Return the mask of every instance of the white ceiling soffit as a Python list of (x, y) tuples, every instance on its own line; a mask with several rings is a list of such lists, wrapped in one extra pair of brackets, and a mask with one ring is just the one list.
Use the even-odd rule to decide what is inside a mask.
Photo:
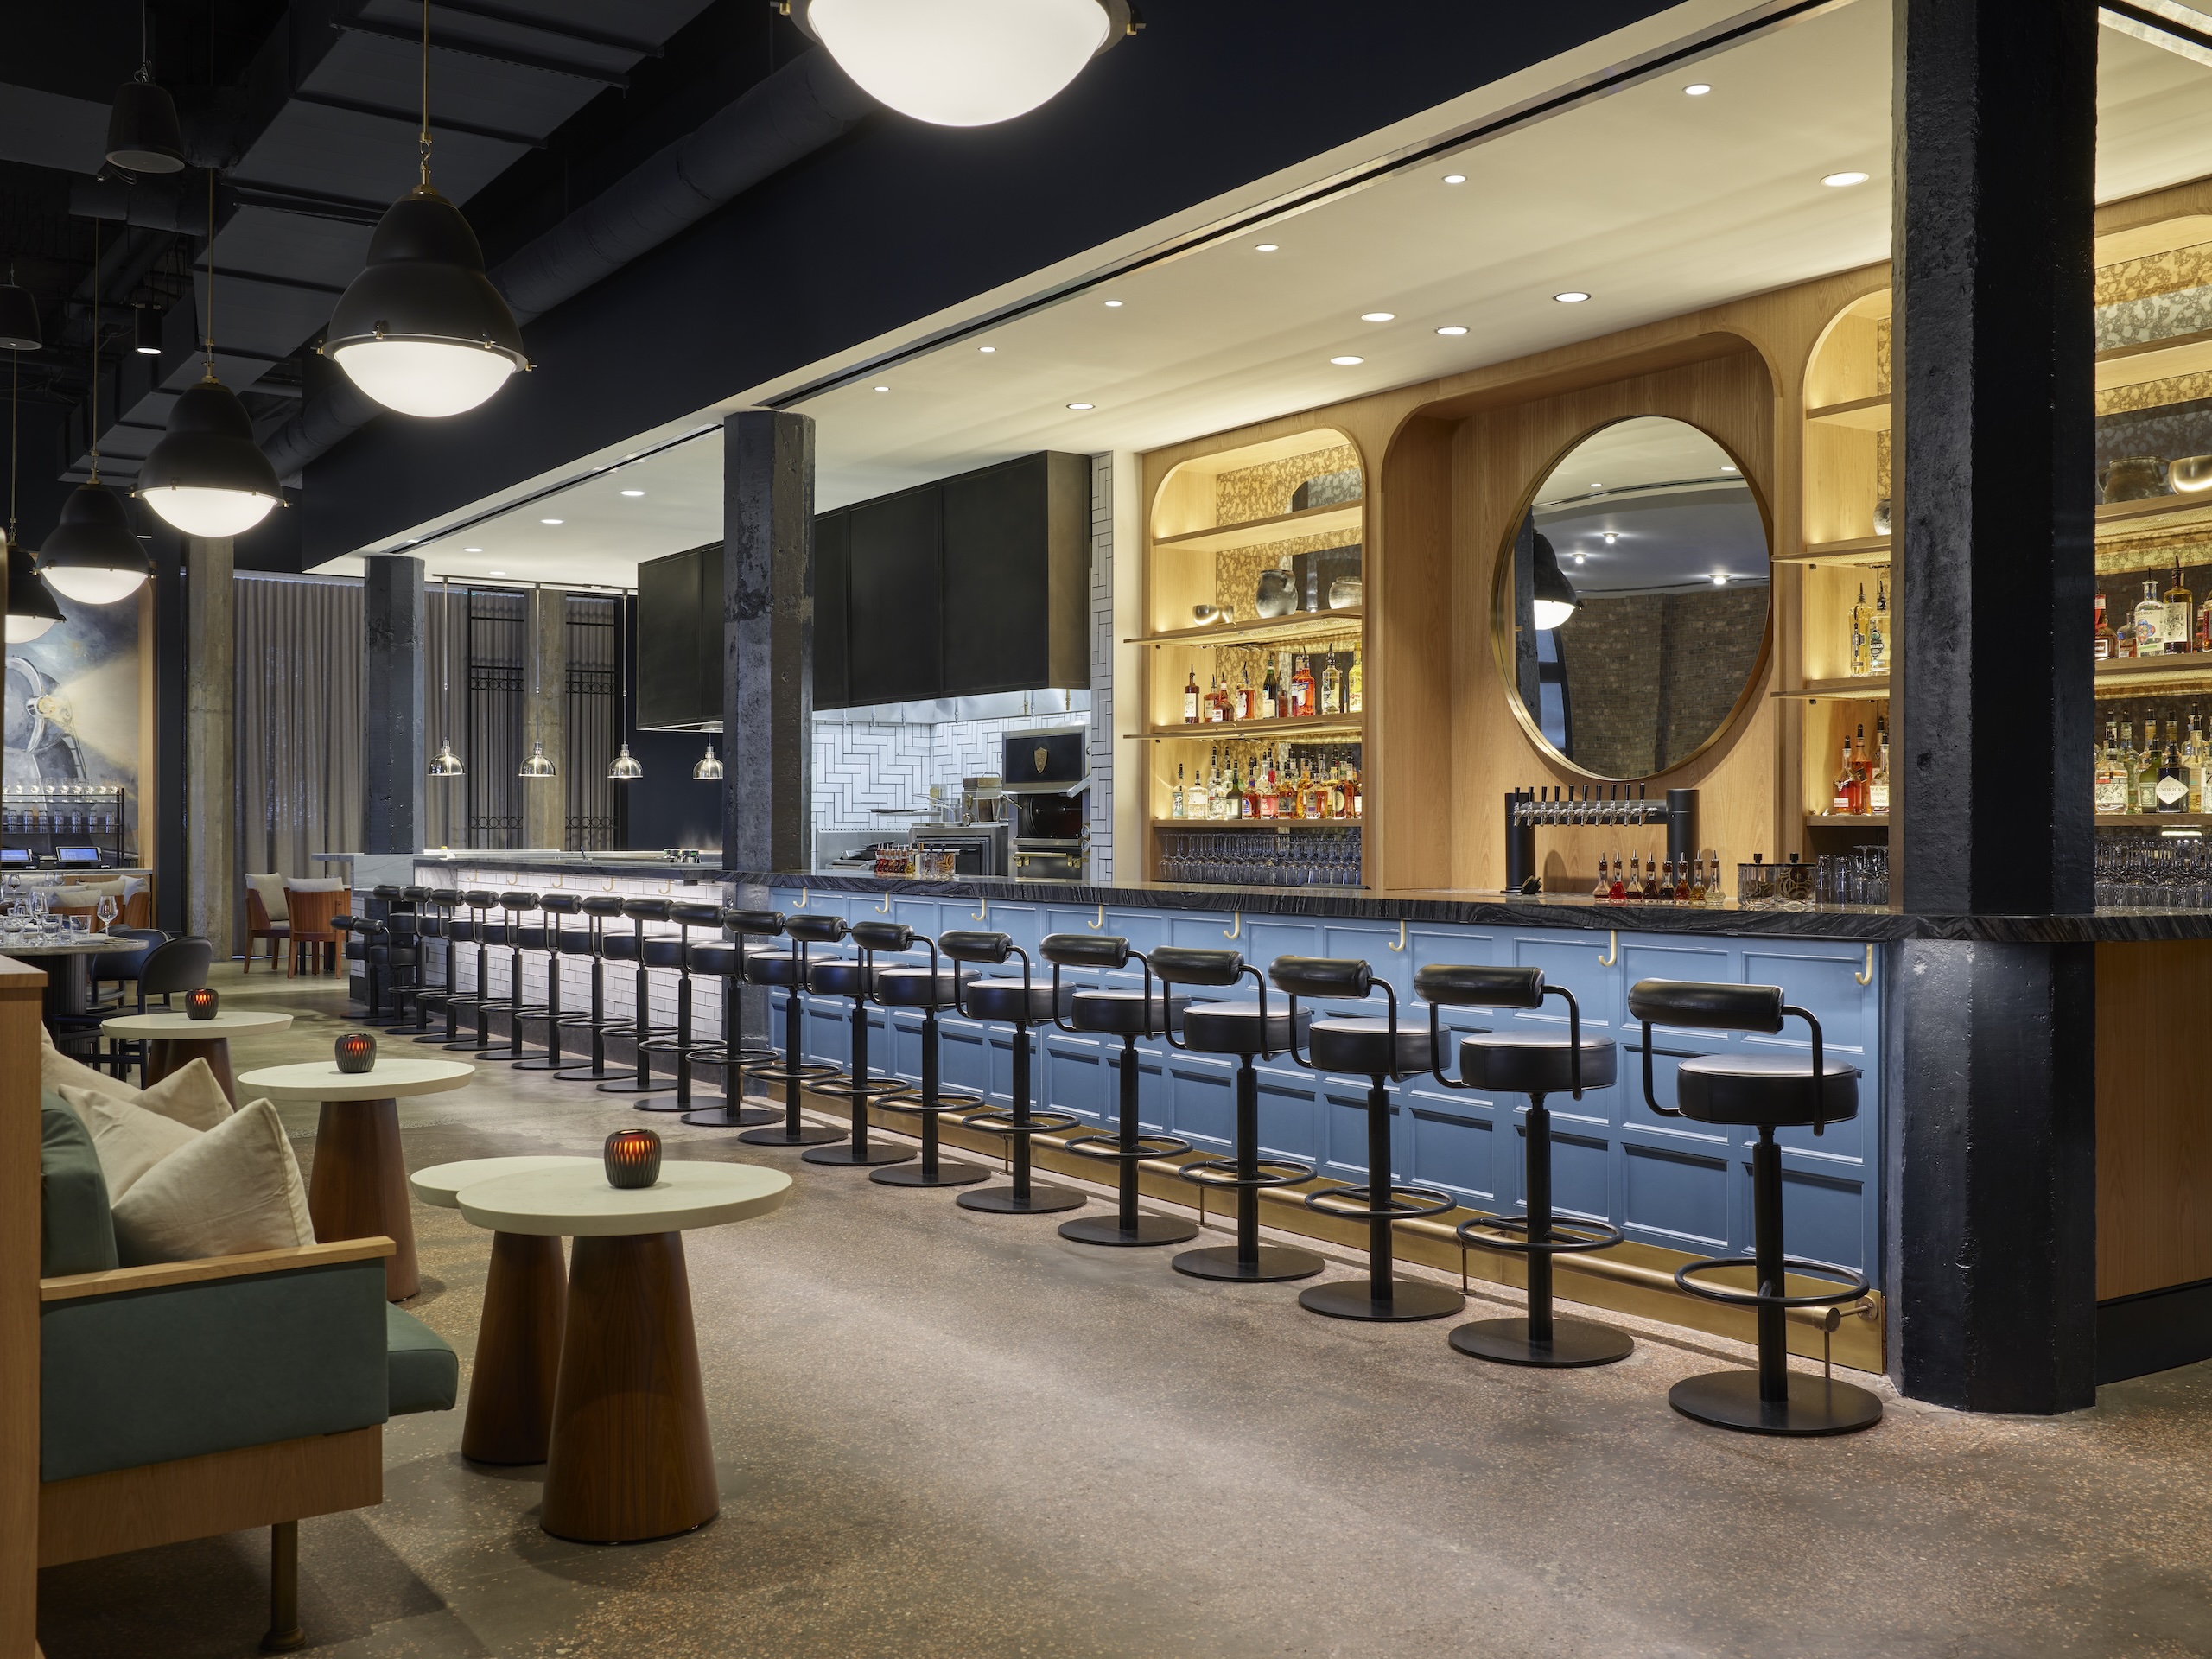
[[(1106, 248), (773, 385), (748, 389), (725, 407), (775, 400), (858, 367), (866, 373), (793, 404), (817, 419), (817, 503), (824, 509), (1034, 450), (1139, 450), (1344, 398), (1497, 362), (1886, 257), (1890, 232), (1890, 7), (1882, 0), (1849, 0), (1626, 86), (1245, 227), (1255, 210), (1457, 132), (1746, 15), (1694, 4), (1465, 99), (1243, 194)], [(410, 550), (450, 574), (629, 585), (638, 561), (717, 539), (721, 528), (721, 445), (712, 435), (649, 457), (661, 487), (583, 473), (717, 422), (719, 408), (449, 517)], [(2123, 197), (2212, 172), (2212, 73), (2177, 54), (2112, 29), (2101, 35), (2099, 199)], [(1164, 258), (1207, 224), (1239, 229)], [(1866, 173), (1862, 185), (1828, 188), (1826, 175)]]

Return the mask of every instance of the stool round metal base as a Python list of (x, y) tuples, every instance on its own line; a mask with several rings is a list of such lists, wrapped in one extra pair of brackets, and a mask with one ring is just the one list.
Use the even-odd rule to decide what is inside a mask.
[(634, 1077), (635, 1068), (606, 1065), (594, 1065), (587, 1058), (580, 1058), (576, 1064), (566, 1066), (552, 1074), (556, 1081), (596, 1082), (604, 1079), (617, 1079)]
[(1086, 1194), (1075, 1190), (1043, 1184), (1034, 1184), (1027, 1200), (1018, 1199), (1012, 1186), (988, 1188), (981, 1192), (962, 1192), (955, 1201), (962, 1208), (987, 1213), (1021, 1215), (1054, 1213), (1080, 1207), (1089, 1200)]
[(1461, 1353), (1497, 1363), (1537, 1368), (1578, 1368), (1608, 1363), (1627, 1357), (1634, 1351), (1635, 1342), (1626, 1332), (1596, 1322), (1554, 1316), (1552, 1322), (1553, 1336), (1548, 1343), (1532, 1341), (1527, 1318), (1514, 1317), (1478, 1321), (1457, 1328), (1449, 1334), (1450, 1345)]
[[(649, 1076), (642, 1082), (633, 1070), (626, 1075), (600, 1085), (599, 1091), (612, 1094), (653, 1095), (675, 1091), (677, 1086), (673, 1077), (664, 1081)], [(677, 1108), (671, 1106), (658, 1109), (674, 1110)]]
[(882, 1167), (871, 1172), (868, 1179), (874, 1183), (894, 1186), (921, 1188), (962, 1186), (988, 1180), (995, 1172), (984, 1166), (963, 1163), (942, 1162), (933, 1175), (917, 1161)]
[(864, 1083), (856, 1083), (846, 1073), (810, 1084), (810, 1092), (848, 1101), (858, 1096), (867, 1099), (871, 1104), (879, 1103), (885, 1096), (911, 1092), (913, 1086), (900, 1078), (872, 1077)]
[(1235, 1246), (1211, 1247), (1185, 1252), (1173, 1258), (1170, 1264), (1178, 1273), (1201, 1279), (1251, 1283), (1289, 1281), (1315, 1276), (1327, 1266), (1319, 1255), (1292, 1247), (1263, 1244), (1259, 1247), (1255, 1262), (1249, 1266), (1240, 1262)]
[(785, 1116), (781, 1110), (764, 1106), (726, 1105), (719, 1107), (694, 1109), (683, 1114), (680, 1121), (693, 1127), (716, 1128), (751, 1128), (772, 1122), (781, 1123)]
[(1821, 1437), (1858, 1432), (1873, 1427), (1883, 1416), (1882, 1401), (1867, 1390), (1850, 1382), (1794, 1372), (1787, 1374), (1788, 1400), (1770, 1402), (1760, 1399), (1760, 1377), (1751, 1370), (1732, 1370), (1701, 1375), (1679, 1382), (1669, 1390), (1669, 1403), (1678, 1413), (1710, 1426), (1757, 1434), (1783, 1437)]
[(1380, 1302), (1373, 1297), (1371, 1283), (1367, 1278), (1348, 1279), (1308, 1288), (1298, 1298), (1300, 1306), (1312, 1313), (1336, 1319), (1382, 1322), (1421, 1321), (1448, 1317), (1464, 1310), (1466, 1298), (1457, 1291), (1425, 1281), (1393, 1275), (1390, 1300)]
[(511, 1062), (510, 1070), (522, 1071), (557, 1072), (572, 1069), (575, 1063), (574, 1057), (550, 1051), (544, 1053)]
[(1123, 1229), (1117, 1216), (1090, 1216), (1060, 1224), (1058, 1236), (1077, 1243), (1102, 1247), (1145, 1247), (1183, 1243), (1198, 1236), (1201, 1230), (1197, 1224), (1179, 1217), (1147, 1213), (1138, 1216), (1134, 1229)]
[(747, 1130), (739, 1135), (736, 1139), (742, 1144), (767, 1147), (814, 1147), (849, 1140), (848, 1131), (814, 1125), (804, 1125), (794, 1133), (779, 1122), (774, 1127)]
[(871, 1144), (865, 1150), (856, 1151), (848, 1141), (836, 1147), (824, 1145), (802, 1154), (803, 1161), (821, 1166), (861, 1167), (903, 1164), (914, 1160), (918, 1154), (914, 1151), (899, 1147)]

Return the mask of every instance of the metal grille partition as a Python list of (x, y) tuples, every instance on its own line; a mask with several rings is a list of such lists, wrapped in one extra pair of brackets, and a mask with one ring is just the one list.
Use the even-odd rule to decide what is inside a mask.
[(527, 595), (512, 589), (471, 589), (467, 593), (467, 846), (480, 850), (512, 849), (521, 847), (523, 825), (520, 783)]
[(618, 658), (620, 599), (570, 594), (566, 607), (567, 671), (566, 819), (565, 847), (573, 850), (604, 850), (621, 847), (626, 841), (622, 792), (607, 778), (619, 741)]

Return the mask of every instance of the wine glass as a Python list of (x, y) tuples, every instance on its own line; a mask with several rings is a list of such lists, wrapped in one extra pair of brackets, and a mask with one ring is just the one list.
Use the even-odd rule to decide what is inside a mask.
[(112, 924), (118, 912), (118, 906), (113, 893), (103, 893), (96, 906), (96, 913), (99, 920), (101, 931), (105, 933), (110, 931)]

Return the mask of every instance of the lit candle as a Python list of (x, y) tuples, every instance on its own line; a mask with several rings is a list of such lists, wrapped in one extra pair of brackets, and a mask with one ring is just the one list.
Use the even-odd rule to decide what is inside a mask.
[(372, 1033), (360, 1031), (347, 1033), (336, 1039), (334, 1048), (336, 1067), (340, 1073), (348, 1075), (365, 1073), (373, 1069), (377, 1055), (377, 1040)]
[(184, 994), (185, 1008), (188, 1020), (207, 1020), (215, 1018), (219, 1009), (219, 995), (213, 988), (201, 987), (188, 990)]
[(603, 1153), (604, 1168), (610, 1185), (618, 1189), (640, 1189), (652, 1186), (658, 1179), (661, 1158), (661, 1141), (656, 1133), (647, 1128), (628, 1128), (613, 1132), (606, 1140)]

